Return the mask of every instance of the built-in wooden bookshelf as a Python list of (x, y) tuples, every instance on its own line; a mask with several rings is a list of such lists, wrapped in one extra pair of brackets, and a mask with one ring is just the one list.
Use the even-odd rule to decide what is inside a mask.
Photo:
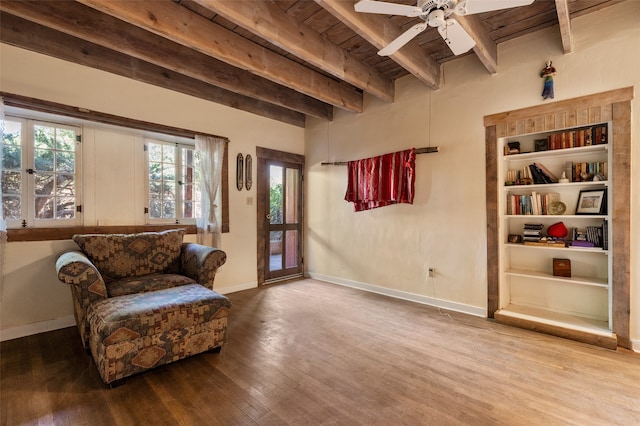
[[(630, 101), (633, 97), (632, 87), (590, 96), (485, 117), (487, 177), (487, 219), (488, 315), (497, 321), (611, 348), (632, 346), (629, 337), (629, 246), (630, 212), (628, 202), (630, 194)], [(571, 277), (556, 276), (553, 272), (553, 259), (565, 261), (571, 265)], [(548, 228), (558, 223), (567, 228), (568, 235), (563, 238), (546, 238)]]

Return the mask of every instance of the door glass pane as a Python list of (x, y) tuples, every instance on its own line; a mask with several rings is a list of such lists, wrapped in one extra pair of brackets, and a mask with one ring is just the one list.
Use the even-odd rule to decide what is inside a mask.
[(286, 173), (286, 223), (298, 223), (298, 207), (299, 173), (298, 169), (287, 168)]
[(269, 252), (269, 271), (282, 270), (282, 231), (270, 231)]
[(279, 166), (275, 166), (271, 165), (269, 170), (270, 184), (270, 224), (283, 224), (283, 183), (282, 178), (283, 172), (283, 168)]
[(285, 239), (286, 243), (285, 250), (285, 268), (290, 268), (298, 266), (298, 230), (290, 230), (286, 231), (286, 235)]

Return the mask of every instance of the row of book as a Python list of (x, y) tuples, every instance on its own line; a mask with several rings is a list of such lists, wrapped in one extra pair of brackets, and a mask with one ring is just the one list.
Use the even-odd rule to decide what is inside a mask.
[(607, 162), (575, 162), (567, 161), (565, 164), (565, 173), (567, 178), (572, 182), (579, 182), (599, 180), (608, 180), (608, 166)]
[[(558, 176), (552, 172), (542, 164), (537, 161), (521, 169), (511, 170), (507, 170), (505, 178), (505, 185), (550, 184), (559, 182)], [(600, 181), (604, 181), (608, 179), (608, 164), (606, 161), (602, 162), (578, 162), (566, 161), (564, 173), (566, 178), (571, 182)]]
[(574, 227), (571, 234), (572, 236), (571, 246), (576, 247), (600, 247), (608, 251), (608, 221), (604, 220), (601, 226), (588, 226), (582, 229)]
[(559, 193), (539, 193), (533, 190), (531, 195), (527, 195), (509, 194), (507, 202), (507, 215), (546, 215), (551, 214), (548, 209), (549, 205), (555, 201), (559, 201)]
[(543, 184), (554, 183), (558, 182), (558, 177), (547, 169), (544, 165), (535, 162), (521, 169), (515, 170), (508, 170), (505, 179), (505, 185)]
[[(560, 238), (554, 238), (545, 236), (543, 232), (544, 225), (540, 223), (525, 223), (522, 238), (516, 239), (520, 242), (531, 245), (557, 245), (563, 247), (567, 245), (572, 247), (593, 248), (601, 248), (608, 251), (608, 221), (604, 220), (601, 226), (588, 226), (584, 228), (573, 228), (570, 233), (571, 238), (570, 242)], [(512, 235), (509, 240), (512, 242)]]
[[(589, 127), (555, 134), (548, 136), (546, 149), (550, 150), (571, 148), (602, 144), (608, 144), (607, 125), (605, 124)], [(545, 150), (543, 145), (536, 144), (536, 150)]]
[(523, 242), (537, 242), (541, 240), (542, 234), (543, 224), (535, 223), (525, 223), (523, 233)]

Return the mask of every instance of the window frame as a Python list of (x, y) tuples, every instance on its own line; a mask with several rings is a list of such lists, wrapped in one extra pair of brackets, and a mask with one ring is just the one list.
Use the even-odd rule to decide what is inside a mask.
[[(76, 208), (82, 205), (82, 126), (74, 124), (64, 123), (53, 120), (45, 120), (36, 118), (22, 117), (11, 114), (6, 114), (4, 120), (21, 124), (21, 192), (20, 196), (21, 210), (21, 219), (6, 219), (7, 229), (32, 228), (54, 228), (73, 227), (81, 225), (84, 220), (80, 211)], [(35, 203), (37, 196), (35, 192), (35, 180), (38, 173), (32, 173), (27, 170), (36, 170), (35, 161), (35, 126), (51, 127), (55, 129), (62, 129), (73, 130), (76, 138), (74, 153), (74, 217), (67, 219), (42, 219), (36, 218)], [(52, 172), (55, 177), (59, 173), (55, 163)], [(54, 152), (58, 152), (58, 148), (54, 148)]]
[[(0, 92), (5, 108), (5, 116), (23, 116), (27, 118), (35, 118), (43, 115), (68, 124), (84, 125), (92, 127), (97, 127), (101, 125), (116, 126), (126, 130), (139, 132), (143, 134), (150, 132), (163, 135), (194, 139), (196, 134), (219, 137), (225, 139), (227, 143), (223, 157), (221, 202), (222, 210), (222, 233), (230, 233), (229, 176), (229, 138), (204, 132), (197, 132), (190, 130), (116, 115), (88, 109), (83, 107), (68, 105), (20, 95), (8, 92)], [(25, 241), (39, 241), (70, 240), (72, 235), (80, 233), (131, 233), (166, 229), (185, 228), (189, 234), (196, 234), (196, 225), (133, 225), (103, 226), (81, 225), (82, 226), (51, 228), (16, 228), (7, 230), (8, 242)]]
[[(185, 177), (183, 173), (185, 169), (185, 164), (184, 151), (188, 150), (192, 151), (195, 159), (196, 153), (195, 145), (165, 141), (155, 138), (147, 138), (144, 139), (146, 167), (146, 207), (146, 222), (149, 224), (182, 224), (195, 225), (196, 221), (196, 216), (189, 218), (184, 216), (185, 198), (184, 200)], [(151, 144), (160, 145), (164, 147), (172, 147), (174, 150), (174, 160), (173, 165), (174, 169), (175, 197), (174, 217), (170, 218), (163, 217), (159, 218), (151, 217), (151, 204), (152, 200), (151, 193), (151, 184), (150, 167), (151, 161), (150, 156), (151, 150), (149, 146)], [(196, 169), (200, 166), (194, 162), (193, 166)], [(197, 181), (194, 179), (191, 185), (195, 185)]]

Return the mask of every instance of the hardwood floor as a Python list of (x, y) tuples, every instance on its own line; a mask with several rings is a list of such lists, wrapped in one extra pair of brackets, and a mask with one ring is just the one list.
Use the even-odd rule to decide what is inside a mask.
[(4, 342), (0, 345), (1, 369), (1, 425), (49, 424), (72, 425), (316, 425), (407, 425), (492, 424), (527, 425), (535, 424), (618, 425), (640, 424), (640, 355), (628, 352), (617, 352), (498, 324), (486, 319), (441, 311), (435, 308), (311, 280), (306, 280), (230, 294), (233, 305), (230, 316), (228, 344), (220, 354), (205, 353), (129, 378), (123, 386), (111, 390), (103, 385), (91, 358), (83, 350), (75, 327)]

